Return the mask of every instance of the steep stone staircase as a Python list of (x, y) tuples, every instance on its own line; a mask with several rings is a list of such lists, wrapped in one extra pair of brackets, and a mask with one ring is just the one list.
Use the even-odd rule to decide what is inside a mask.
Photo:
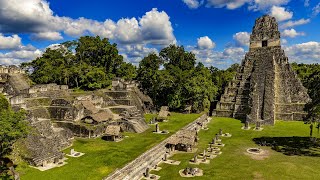
[(143, 117), (143, 113), (134, 106), (128, 108), (119, 115), (122, 116), (132, 128), (134, 132), (138, 133), (142, 133), (143, 132), (147, 129), (149, 128), (149, 127), (145, 121), (145, 118)]

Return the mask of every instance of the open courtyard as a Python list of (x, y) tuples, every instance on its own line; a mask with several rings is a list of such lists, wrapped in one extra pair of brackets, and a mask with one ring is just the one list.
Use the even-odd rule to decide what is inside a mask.
[[(50, 180), (60, 180), (63, 176), (63, 179), (80, 179), (101, 180), (101, 179), (117, 169), (123, 166), (127, 163), (133, 160), (141, 154), (171, 135), (182, 127), (193, 121), (201, 115), (197, 114), (184, 114), (172, 113), (172, 115), (167, 122), (160, 123), (160, 127), (162, 130), (166, 129), (171, 133), (167, 134), (156, 134), (151, 132), (155, 130), (155, 125), (150, 125), (151, 127), (146, 131), (140, 134), (134, 133), (124, 133), (125, 137), (123, 141), (119, 142), (111, 142), (100, 139), (102, 138), (90, 139), (85, 139), (79, 138), (75, 140), (73, 146), (65, 150), (64, 153), (69, 153), (71, 148), (75, 149), (77, 151), (85, 153), (82, 157), (76, 158), (68, 157), (67, 163), (64, 167), (55, 168), (43, 172), (33, 168), (25, 164), (18, 167), (18, 168), (21, 173), (21, 179), (30, 180), (41, 180), (45, 179)], [(147, 122), (154, 116), (152, 115), (146, 115)]]
[[(309, 126), (300, 121), (293, 122), (277, 121), (275, 126), (265, 126), (262, 131), (247, 130), (240, 129), (243, 125), (240, 121), (230, 118), (225, 118), (215, 117), (208, 125), (208, 130), (199, 132), (199, 142), (197, 148), (197, 153), (201, 153), (206, 148), (220, 128), (225, 132), (231, 133), (233, 137), (229, 138), (222, 137), (222, 141), (226, 146), (221, 148), (222, 154), (211, 160), (209, 164), (191, 165), (188, 161), (193, 158), (194, 153), (178, 153), (169, 159), (181, 161), (181, 165), (175, 166), (162, 163), (159, 166), (163, 169), (158, 172), (150, 171), (154, 174), (160, 175), (162, 179), (184, 179), (179, 174), (179, 170), (188, 167), (198, 167), (203, 170), (203, 176), (195, 179), (300, 179), (315, 179), (320, 176), (320, 172), (314, 167), (318, 166), (320, 155), (320, 148), (312, 148), (308, 146), (309, 142)], [(181, 114), (173, 113), (168, 122), (160, 123), (161, 129), (167, 129), (170, 133), (166, 135), (161, 135), (153, 133), (154, 125), (147, 131), (141, 134), (125, 133), (127, 137), (122, 141), (117, 143), (104, 141), (100, 138), (94, 139), (76, 139), (72, 148), (78, 151), (86, 153), (83, 157), (76, 158), (69, 157), (67, 165), (42, 172), (26, 165), (19, 167), (23, 179), (48, 179), (52, 180), (64, 178), (67, 179), (100, 179), (106, 176), (118, 168), (122, 167), (127, 163), (131, 161), (144, 152), (162, 141), (180, 128), (194, 120), (200, 115), (196, 114)], [(288, 151), (278, 152), (267, 146), (260, 146), (254, 140), (262, 137), (269, 137), (274, 139), (279, 147), (286, 147)], [(268, 152), (263, 158), (255, 157), (255, 155), (249, 155), (246, 150), (254, 147), (258, 147)], [(300, 155), (286, 155), (292, 152), (301, 152)], [(149, 121), (153, 115), (147, 115)], [(318, 133), (314, 132), (315, 136), (319, 137)], [(71, 151), (69, 147), (65, 152)], [(295, 142), (290, 144), (290, 140)]]
[[(179, 174), (179, 170), (188, 167), (198, 167), (203, 170), (203, 176), (194, 179), (318, 179), (320, 176), (318, 169), (320, 157), (320, 148), (308, 148), (307, 145), (309, 141), (309, 126), (300, 121), (292, 122), (277, 121), (275, 126), (265, 126), (263, 131), (245, 130), (240, 129), (243, 125), (240, 121), (230, 118), (225, 118), (215, 117), (208, 125), (209, 130), (205, 131), (200, 131), (199, 135), (200, 139), (198, 146), (198, 153), (202, 153), (204, 149), (208, 147), (208, 144), (221, 127), (224, 132), (228, 132), (232, 134), (231, 138), (221, 138), (225, 146), (221, 148), (222, 154), (210, 161), (210, 164), (190, 165), (189, 160), (193, 158), (194, 154), (189, 154), (183, 153), (174, 155), (171, 159), (181, 161), (180, 166), (173, 166), (165, 164), (161, 164), (162, 170), (158, 172), (151, 172), (161, 176), (162, 179), (184, 179)], [(294, 149), (308, 152), (312, 151), (314, 156), (302, 155), (285, 155), (286, 152), (278, 152), (267, 146), (260, 146), (255, 143), (254, 138), (259, 138), (261, 137), (277, 137), (284, 140), (277, 144), (283, 146), (288, 145), (290, 140), (295, 140), (293, 144), (299, 147), (291, 146)], [(268, 156), (262, 159), (258, 159), (248, 154), (246, 150), (253, 147), (262, 148), (268, 152)], [(319, 137), (319, 133), (315, 132), (316, 137)]]

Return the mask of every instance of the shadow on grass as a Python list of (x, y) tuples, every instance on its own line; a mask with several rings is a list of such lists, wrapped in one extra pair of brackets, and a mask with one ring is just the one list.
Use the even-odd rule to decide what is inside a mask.
[(291, 156), (295, 155), (302, 156), (309, 156), (320, 157), (320, 139), (316, 138), (304, 137), (298, 137), (294, 136), (292, 137), (266, 137), (254, 138), (253, 141), (257, 144), (261, 146), (268, 146), (272, 147), (272, 149), (278, 152), (282, 152), (283, 154)]

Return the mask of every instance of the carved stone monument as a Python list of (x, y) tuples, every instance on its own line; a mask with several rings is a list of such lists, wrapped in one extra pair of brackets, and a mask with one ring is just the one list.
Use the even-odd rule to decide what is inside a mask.
[(150, 175), (150, 169), (148, 168), (146, 168), (145, 177), (147, 177), (147, 179)]
[(165, 153), (164, 156), (163, 161), (167, 161), (167, 153)]
[(193, 162), (196, 163), (197, 163), (198, 160), (197, 155), (196, 153), (194, 156), (194, 158)]

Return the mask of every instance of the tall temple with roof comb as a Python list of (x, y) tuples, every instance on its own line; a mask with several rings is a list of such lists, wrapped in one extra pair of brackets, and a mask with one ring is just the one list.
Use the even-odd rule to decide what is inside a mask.
[(283, 49), (281, 49), (280, 36), (276, 19), (268, 15), (264, 15), (256, 20), (250, 39), (250, 46), (249, 51), (245, 56), (235, 76), (226, 88), (220, 100), (217, 104), (215, 112), (216, 116), (231, 117), (252, 123), (261, 122), (261, 124), (267, 124), (274, 125), (275, 120), (302, 120), (306, 114), (303, 110), (304, 106), (310, 99), (307, 93), (307, 89), (302, 84), (293, 70), (290, 65)]

